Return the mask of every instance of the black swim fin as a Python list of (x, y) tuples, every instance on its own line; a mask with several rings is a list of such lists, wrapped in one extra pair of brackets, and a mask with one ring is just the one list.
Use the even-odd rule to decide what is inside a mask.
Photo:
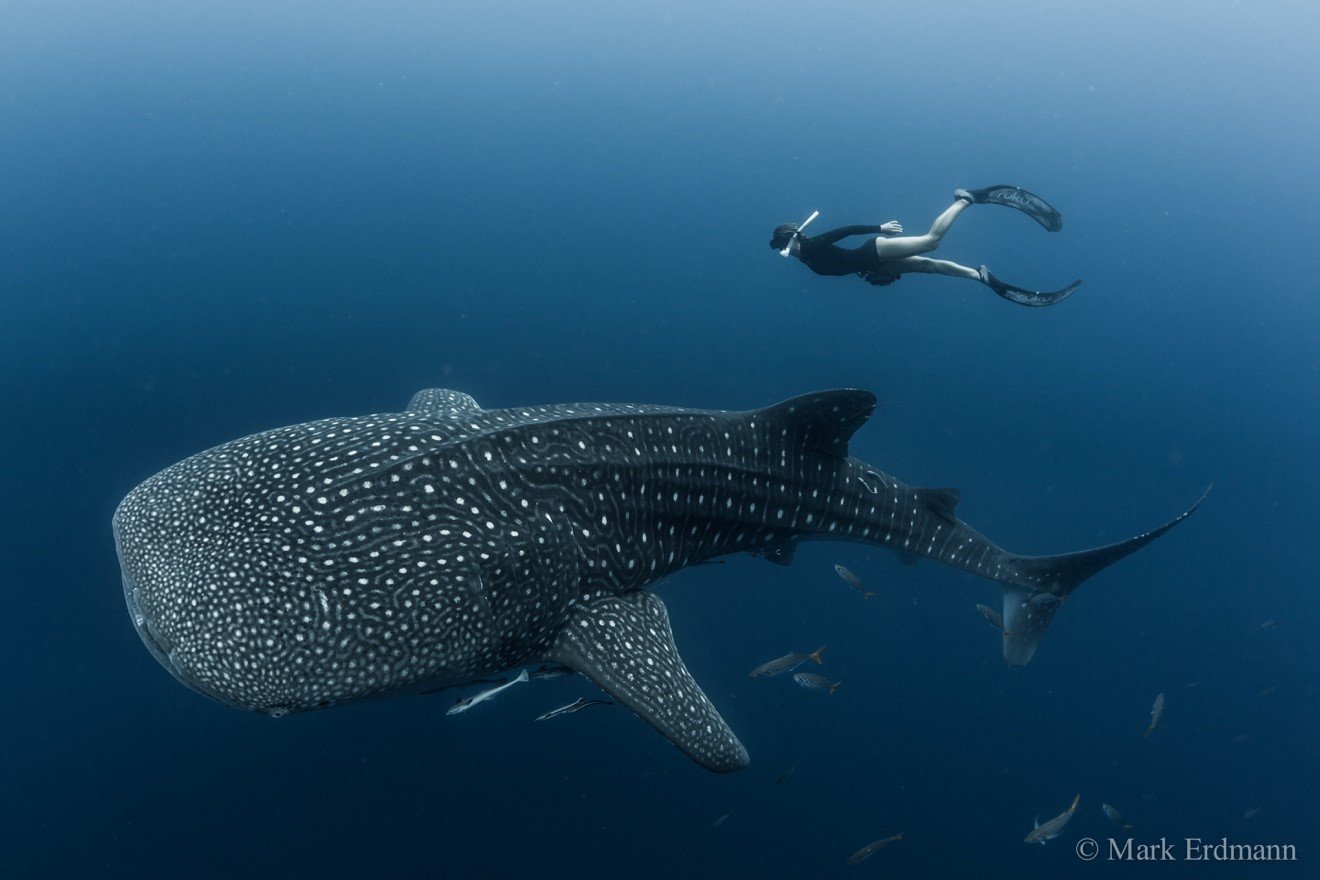
[(1056, 291), (1032, 291), (1004, 283), (992, 274), (984, 265), (979, 270), (980, 280), (1002, 298), (1021, 305), (1032, 307), (1041, 307), (1056, 304), (1071, 295), (1082, 282), (1080, 278), (1066, 287)]
[(996, 185), (986, 188), (966, 191), (972, 198), (974, 204), (995, 204), (1018, 209), (1034, 219), (1047, 230), (1053, 232), (1061, 231), (1062, 219), (1060, 212), (1038, 196), (1022, 188), (1009, 185)]

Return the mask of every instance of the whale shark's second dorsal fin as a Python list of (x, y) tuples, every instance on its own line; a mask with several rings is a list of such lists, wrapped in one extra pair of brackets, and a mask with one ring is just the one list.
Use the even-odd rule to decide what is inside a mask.
[(793, 398), (757, 411), (755, 415), (768, 421), (772, 438), (777, 432), (805, 450), (840, 458), (848, 457), (848, 440), (869, 418), (876, 405), (875, 395), (868, 391), (847, 389), (817, 392)]
[(920, 488), (915, 490), (918, 501), (928, 510), (951, 524), (956, 522), (955, 509), (960, 500), (960, 494), (958, 490), (949, 488)]
[(725, 772), (743, 769), (749, 762), (747, 752), (684, 665), (674, 643), (665, 604), (655, 595), (641, 591), (621, 596), (608, 596), (578, 607), (556, 638), (550, 658), (579, 672), (656, 729), (693, 760), (712, 771)]
[(418, 391), (411, 399), (407, 408), (408, 412), (440, 418), (462, 418), (472, 416), (483, 411), (473, 397), (463, 392), (440, 388), (428, 388)]

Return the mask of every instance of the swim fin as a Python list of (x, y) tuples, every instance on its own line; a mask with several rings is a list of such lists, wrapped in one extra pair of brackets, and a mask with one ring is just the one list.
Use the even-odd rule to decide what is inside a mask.
[(1056, 209), (1038, 196), (1022, 188), (1009, 185), (997, 185), (986, 188), (966, 191), (972, 198), (974, 204), (995, 204), (1018, 209), (1034, 219), (1047, 230), (1053, 232), (1061, 231), (1062, 225), (1062, 216)]
[(980, 280), (1001, 297), (1015, 303), (1031, 307), (1041, 307), (1056, 304), (1071, 295), (1082, 282), (1080, 278), (1066, 287), (1056, 291), (1032, 291), (1004, 283), (995, 276), (984, 265), (979, 268)]

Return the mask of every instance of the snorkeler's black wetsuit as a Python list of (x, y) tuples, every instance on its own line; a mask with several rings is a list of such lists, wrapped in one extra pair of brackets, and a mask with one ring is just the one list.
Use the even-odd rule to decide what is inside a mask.
[[(860, 225), (843, 226), (813, 237), (799, 236), (800, 251), (798, 255), (801, 262), (817, 274), (829, 276), (839, 276), (852, 274), (867, 275), (878, 272), (882, 265), (875, 248), (874, 237), (882, 232), (882, 226)], [(855, 235), (868, 235), (873, 236), (859, 247), (850, 249), (839, 247), (835, 243), (844, 238)]]

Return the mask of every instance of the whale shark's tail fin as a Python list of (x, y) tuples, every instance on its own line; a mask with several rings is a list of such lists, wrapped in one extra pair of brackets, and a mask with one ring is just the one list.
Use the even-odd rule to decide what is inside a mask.
[(1015, 573), (1004, 586), (1002, 615), (1004, 624), (1003, 655), (1008, 666), (1023, 666), (1031, 659), (1041, 638), (1064, 599), (1087, 579), (1111, 564), (1145, 546), (1183, 521), (1199, 507), (1209, 492), (1208, 487), (1201, 497), (1185, 512), (1155, 529), (1118, 543), (1073, 553), (1034, 557), (1008, 555), (1007, 567)]

